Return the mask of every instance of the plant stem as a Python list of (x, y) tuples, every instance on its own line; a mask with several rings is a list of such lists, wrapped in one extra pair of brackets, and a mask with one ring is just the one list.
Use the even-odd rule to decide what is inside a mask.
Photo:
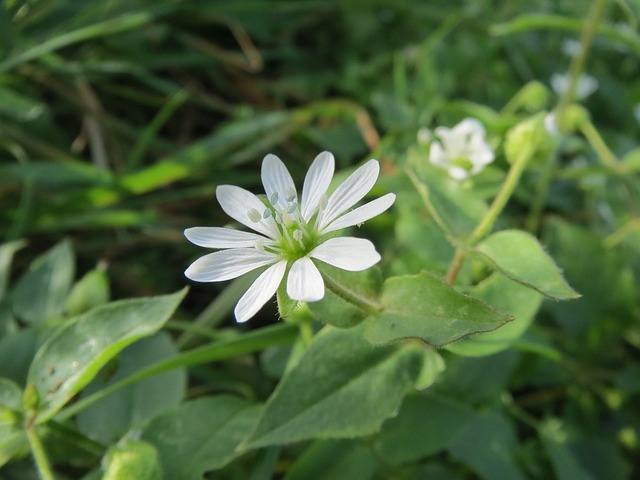
[(535, 151), (535, 145), (522, 150), (512, 165), (502, 186), (498, 194), (494, 199), (488, 211), (469, 237), (465, 245), (457, 248), (454, 257), (448, 271), (446, 278), (447, 283), (451, 285), (454, 283), (466, 257), (466, 251), (477, 243), (490, 231), (498, 217), (503, 210), (517, 185), (529, 159)]
[(580, 75), (582, 74), (593, 38), (599, 24), (607, 0), (594, 0), (591, 6), (580, 37), (581, 50), (572, 60), (569, 70), (570, 81), (568, 89), (561, 97), (558, 105), (557, 112), (558, 123), (561, 129), (564, 124), (563, 118), (566, 110), (573, 100)]
[(325, 272), (323, 270), (322, 275), (326, 287), (332, 292), (349, 303), (355, 306), (364, 312), (370, 314), (378, 314), (381, 308), (379, 304), (364, 296), (360, 295), (356, 292), (346, 288)]
[(55, 480), (55, 477), (50, 465), (47, 455), (40, 439), (35, 431), (36, 427), (33, 422), (29, 422), (25, 429), (28, 438), (35, 463), (41, 480)]
[(580, 126), (580, 130), (591, 146), (596, 152), (604, 165), (608, 167), (617, 174), (623, 173), (620, 170), (620, 165), (615, 155), (611, 151), (606, 144), (591, 121), (584, 121)]

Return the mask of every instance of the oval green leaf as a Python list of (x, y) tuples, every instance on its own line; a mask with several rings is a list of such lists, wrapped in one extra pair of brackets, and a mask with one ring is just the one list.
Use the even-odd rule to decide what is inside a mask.
[(424, 348), (414, 343), (396, 346), (372, 347), (362, 336), (362, 328), (340, 329), (326, 327), (316, 337), (297, 365), (284, 378), (268, 401), (262, 415), (251, 436), (240, 448), (244, 449), (283, 444), (314, 438), (353, 438), (378, 431), (385, 419), (395, 415), (404, 397), (413, 387), (420, 377), (424, 362)]
[(544, 250), (536, 238), (525, 232), (517, 230), (506, 230), (492, 234), (474, 248), (475, 252), (492, 267), (514, 280), (538, 291), (548, 297), (558, 300), (577, 298), (581, 296), (568, 285), (561, 272), (553, 260)]
[(117, 301), (96, 308), (78, 317), (73, 321), (65, 325), (47, 340), (37, 353), (30, 367), (27, 383), (35, 386), (40, 400), (37, 422), (42, 423), (50, 418), (74, 395), (90, 382), (106, 363), (128, 345), (159, 330), (170, 317), (185, 295), (187, 288), (170, 295)]
[(439, 347), (475, 333), (491, 331), (512, 320), (512, 317), (497, 310), (482, 301), (458, 292), (437, 277), (427, 272), (416, 275), (392, 277), (385, 282), (381, 299), (382, 314), (370, 317), (364, 322), (366, 326), (365, 336), (372, 344), (382, 344), (405, 338), (417, 338), (433, 346)]

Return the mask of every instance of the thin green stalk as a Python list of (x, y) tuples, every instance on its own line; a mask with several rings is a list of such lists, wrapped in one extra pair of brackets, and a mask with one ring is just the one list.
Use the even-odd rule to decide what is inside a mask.
[(368, 314), (378, 314), (381, 308), (379, 304), (370, 300), (370, 299), (358, 294), (357, 292), (344, 288), (345, 287), (334, 280), (331, 276), (323, 272), (322, 275), (326, 288), (341, 298)]
[(41, 480), (55, 480), (55, 476), (51, 468), (50, 463), (43, 445), (35, 430), (36, 428), (35, 424), (31, 423), (25, 429), (35, 463)]
[(176, 368), (187, 367), (217, 361), (263, 350), (270, 347), (289, 344), (295, 340), (298, 334), (298, 329), (295, 324), (282, 323), (263, 328), (243, 334), (237, 338), (221, 341), (213, 344), (200, 347), (157, 362), (95, 393), (84, 398), (64, 409), (55, 418), (61, 422), (67, 420), (91, 405), (113, 393), (129, 385), (153, 376)]
[(567, 108), (573, 101), (578, 81), (580, 76), (583, 72), (593, 38), (601, 19), (604, 8), (607, 0), (594, 0), (584, 25), (580, 38), (581, 50), (572, 60), (569, 70), (570, 81), (567, 91), (561, 96), (557, 110), (558, 121), (561, 128), (564, 124), (563, 118)]
[(534, 145), (527, 149), (523, 149), (512, 165), (502, 186), (498, 194), (494, 199), (486, 215), (472, 233), (468, 240), (469, 246), (473, 246), (478, 242), (490, 231), (498, 217), (503, 210), (516, 187), (523, 172), (529, 160), (534, 152)]
[(472, 247), (486, 236), (503, 210), (517, 185), (522, 174), (531, 156), (534, 152), (534, 146), (530, 146), (530, 148), (522, 150), (516, 160), (512, 165), (502, 186), (498, 194), (494, 199), (488, 211), (469, 237), (465, 245), (457, 248), (453, 259), (446, 276), (446, 280), (449, 285), (454, 283), (466, 257), (466, 249)]
[(611, 151), (606, 144), (591, 121), (584, 121), (580, 126), (580, 130), (591, 146), (596, 152), (604, 165), (610, 168), (616, 173), (620, 173), (620, 165), (615, 155)]

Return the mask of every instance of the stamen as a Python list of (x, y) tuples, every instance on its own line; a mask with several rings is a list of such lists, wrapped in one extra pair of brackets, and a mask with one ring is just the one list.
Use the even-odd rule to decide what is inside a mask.
[(291, 203), (292, 202), (296, 199), (297, 195), (295, 191), (291, 187), (287, 187), (286, 191), (285, 192), (286, 196), (286, 200)]
[(263, 214), (263, 218), (265, 219), (269, 218), (272, 214), (272, 213), (271, 209), (267, 208), (266, 208)]
[(260, 213), (255, 208), (251, 208), (247, 213), (248, 219), (255, 223), (256, 223), (260, 221), (262, 217)]
[(293, 214), (297, 208), (297, 203), (295, 202), (287, 209), (287, 213), (289, 214)]
[(284, 227), (289, 227), (294, 224), (294, 222), (291, 217), (287, 212), (283, 212), (285, 213), (282, 213), (282, 223), (286, 226)]
[(277, 204), (279, 197), (277, 192), (274, 192), (269, 200), (271, 204), (271, 205), (275, 206)]

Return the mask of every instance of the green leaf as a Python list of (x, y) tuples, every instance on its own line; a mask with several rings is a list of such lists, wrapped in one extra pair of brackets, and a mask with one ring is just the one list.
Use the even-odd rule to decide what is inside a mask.
[(22, 426), (23, 421), (21, 412), (22, 408), (22, 391), (18, 385), (6, 379), (0, 377), (0, 466), (5, 464), (16, 456), (24, 454), (28, 449), (28, 443), (27, 438)]
[(559, 300), (578, 298), (580, 295), (568, 285), (552, 258), (545, 252), (536, 238), (526, 232), (515, 230), (505, 230), (491, 235), (475, 247), (474, 251), (491, 266), (513, 280), (536, 290), (548, 297)]
[(474, 333), (491, 331), (512, 320), (510, 316), (500, 312), (479, 300), (457, 292), (442, 280), (427, 272), (421, 274), (387, 278), (381, 298), (382, 310), (381, 315), (369, 317), (364, 323), (366, 325), (365, 336), (373, 344), (386, 343), (405, 338), (417, 338), (433, 346), (439, 347)]
[(48, 319), (62, 314), (64, 305), (74, 276), (75, 264), (71, 243), (64, 240), (38, 258), (30, 265), (29, 269), (19, 280), (13, 293), (13, 299), (14, 311), (17, 317), (30, 324), (38, 324), (43, 323)]
[(84, 275), (73, 287), (65, 303), (65, 310), (68, 315), (77, 315), (85, 312), (96, 306), (104, 304), (108, 302), (110, 297), (110, 290), (108, 278), (103, 268), (99, 267)]
[[(97, 402), (79, 413), (76, 420), (80, 431), (92, 438), (106, 444), (114, 441), (124, 435), (128, 429), (141, 423), (164, 411), (177, 406), (183, 400), (187, 379), (185, 369), (174, 369), (167, 372), (147, 378), (120, 389)], [(141, 340), (127, 347), (118, 355), (116, 371), (103, 372), (109, 374), (105, 379), (103, 374), (97, 376), (82, 392), (82, 397), (99, 391), (157, 362), (176, 355), (177, 351), (168, 335), (160, 331), (156, 335)]]
[(38, 417), (38, 423), (48, 420), (74, 395), (92, 380), (101, 368), (125, 347), (139, 339), (153, 334), (163, 326), (185, 295), (187, 290), (183, 290), (170, 295), (119, 301), (98, 307), (78, 317), (58, 330), (38, 351), (30, 368), (27, 381), (35, 386), (40, 398)]
[(500, 274), (496, 273), (474, 288), (471, 293), (476, 297), (512, 315), (515, 320), (495, 330), (465, 338), (446, 347), (450, 351), (459, 355), (478, 356), (492, 355), (510, 347), (522, 336), (533, 320), (540, 306), (543, 297), (540, 293), (515, 282)]
[(395, 414), (405, 394), (413, 388), (421, 372), (424, 360), (424, 349), (416, 344), (407, 344), (374, 348), (362, 338), (362, 328), (345, 329), (325, 327), (314, 339), (306, 353), (297, 364), (283, 379), (266, 404), (265, 409), (252, 435), (240, 448), (246, 449), (270, 445), (285, 444), (316, 437), (350, 438), (369, 434), (378, 430), (385, 419)]
[(165, 478), (180, 480), (202, 480), (204, 472), (222, 467), (239, 455), (236, 447), (244, 439), (254, 426), (262, 407), (232, 395), (219, 395), (212, 397), (206, 397), (186, 402), (176, 409), (158, 416), (144, 428), (141, 438), (155, 446), (159, 454)]
[(376, 437), (373, 443), (377, 458), (381, 459), (385, 464), (392, 466), (400, 466), (440, 452), (446, 448), (466, 423), (473, 418), (473, 411), (467, 406), (454, 400), (445, 397), (433, 395), (409, 395), (402, 406), (398, 415), (384, 423), (381, 431)]
[(320, 440), (313, 443), (295, 462), (285, 476), (283, 480), (351, 480), (355, 479), (362, 480), (374, 478), (376, 460), (369, 448), (362, 444), (348, 440)]
[[(360, 323), (369, 313), (346, 299), (336, 294), (334, 290), (340, 292), (348, 292), (351, 297), (359, 299), (360, 303), (371, 305), (373, 309), (378, 303), (378, 298), (382, 283), (382, 276), (379, 268), (371, 268), (361, 272), (351, 272), (340, 269), (321, 262), (316, 262), (327, 287), (324, 298), (317, 302), (308, 303), (309, 308), (315, 318), (325, 323), (341, 328), (350, 328)], [(332, 285), (338, 287), (332, 289)]]
[(514, 454), (518, 444), (514, 426), (504, 415), (495, 411), (490, 411), (479, 414), (461, 429), (449, 448), (450, 454), (456, 459), (471, 467), (479, 478), (487, 480), (526, 480), (515, 460)]

